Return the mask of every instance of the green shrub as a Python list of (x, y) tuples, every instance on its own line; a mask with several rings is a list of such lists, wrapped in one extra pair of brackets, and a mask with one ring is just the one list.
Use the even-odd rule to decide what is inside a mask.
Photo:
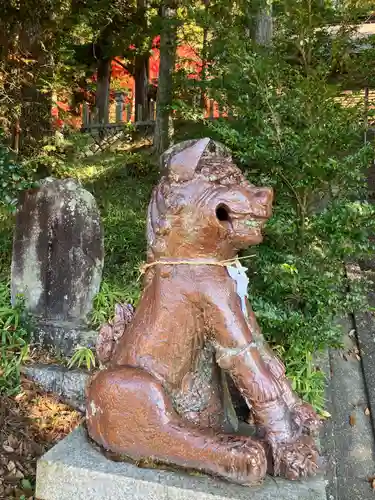
[(10, 306), (10, 285), (2, 282), (0, 284), (0, 394), (12, 395), (19, 391), (20, 377), (20, 367), (22, 362), (27, 358), (29, 350), (28, 344), (29, 340), (29, 332), (21, 300), (14, 308)]
[[(284, 358), (288, 373), (297, 391), (318, 408), (322, 407), (323, 382), (321, 373), (314, 366), (314, 352), (339, 344), (342, 333), (334, 321), (356, 308), (366, 307), (364, 290), (360, 286), (350, 291), (344, 263), (362, 257), (370, 251), (369, 236), (375, 225), (375, 209), (365, 201), (366, 195), (365, 173), (373, 154), (370, 147), (363, 144), (362, 108), (344, 106), (340, 99), (341, 88), (328, 83), (329, 68), (315, 57), (313, 36), (305, 40), (304, 52), (311, 50), (307, 68), (292, 58), (282, 28), (276, 32), (272, 51), (256, 47), (246, 40), (239, 41), (239, 37), (225, 39), (227, 50), (217, 56), (210, 90), (225, 108), (231, 109), (234, 119), (214, 120), (210, 125), (215, 134), (231, 149), (253, 184), (273, 186), (275, 193), (274, 215), (266, 227), (264, 243), (256, 249), (256, 257), (250, 260), (250, 298), (265, 335)], [(304, 27), (302, 18), (294, 27), (302, 31)], [(301, 35), (296, 30), (295, 39)]]
[(5, 144), (3, 137), (0, 130), (0, 200), (0, 205), (13, 212), (15, 210), (20, 192), (33, 186), (33, 171), (17, 161), (15, 157)]

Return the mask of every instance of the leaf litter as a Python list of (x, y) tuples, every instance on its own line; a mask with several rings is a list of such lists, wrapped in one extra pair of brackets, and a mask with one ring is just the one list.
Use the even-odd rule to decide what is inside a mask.
[(53, 396), (42, 392), (38, 387), (26, 378), (22, 378), (21, 391), (18, 395), (12, 397), (0, 396), (0, 499), (34, 500), (34, 490), (37, 460), (41, 456), (82, 422), (83, 418), (80, 413), (61, 403)]

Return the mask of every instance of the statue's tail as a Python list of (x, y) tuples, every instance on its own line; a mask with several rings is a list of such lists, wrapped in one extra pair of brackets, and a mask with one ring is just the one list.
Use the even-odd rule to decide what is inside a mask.
[(131, 304), (116, 304), (114, 318), (109, 322), (105, 324), (100, 328), (96, 343), (96, 355), (101, 364), (105, 365), (110, 361), (116, 344), (123, 335), (127, 325), (132, 321), (135, 311)]

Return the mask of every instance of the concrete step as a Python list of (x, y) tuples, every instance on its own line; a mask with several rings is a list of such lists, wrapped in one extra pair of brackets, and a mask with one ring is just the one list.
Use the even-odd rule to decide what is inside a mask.
[(42, 457), (38, 462), (37, 471), (36, 497), (40, 500), (189, 500), (226, 500), (326, 500), (325, 488), (326, 484), (323, 476), (318, 476), (310, 480), (294, 482), (279, 479), (267, 478), (262, 485), (250, 488), (235, 485), (202, 475), (193, 475), (162, 470), (139, 468), (131, 464), (109, 460), (88, 442), (84, 428), (79, 427)]

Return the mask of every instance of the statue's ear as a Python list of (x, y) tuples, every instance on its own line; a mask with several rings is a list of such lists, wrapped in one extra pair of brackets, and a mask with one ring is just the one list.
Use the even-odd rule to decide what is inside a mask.
[(193, 142), (192, 144), (174, 154), (172, 152), (168, 166), (169, 174), (175, 181), (186, 181), (191, 180), (194, 176), (196, 168), (202, 156), (211, 140), (210, 138), (205, 138)]

